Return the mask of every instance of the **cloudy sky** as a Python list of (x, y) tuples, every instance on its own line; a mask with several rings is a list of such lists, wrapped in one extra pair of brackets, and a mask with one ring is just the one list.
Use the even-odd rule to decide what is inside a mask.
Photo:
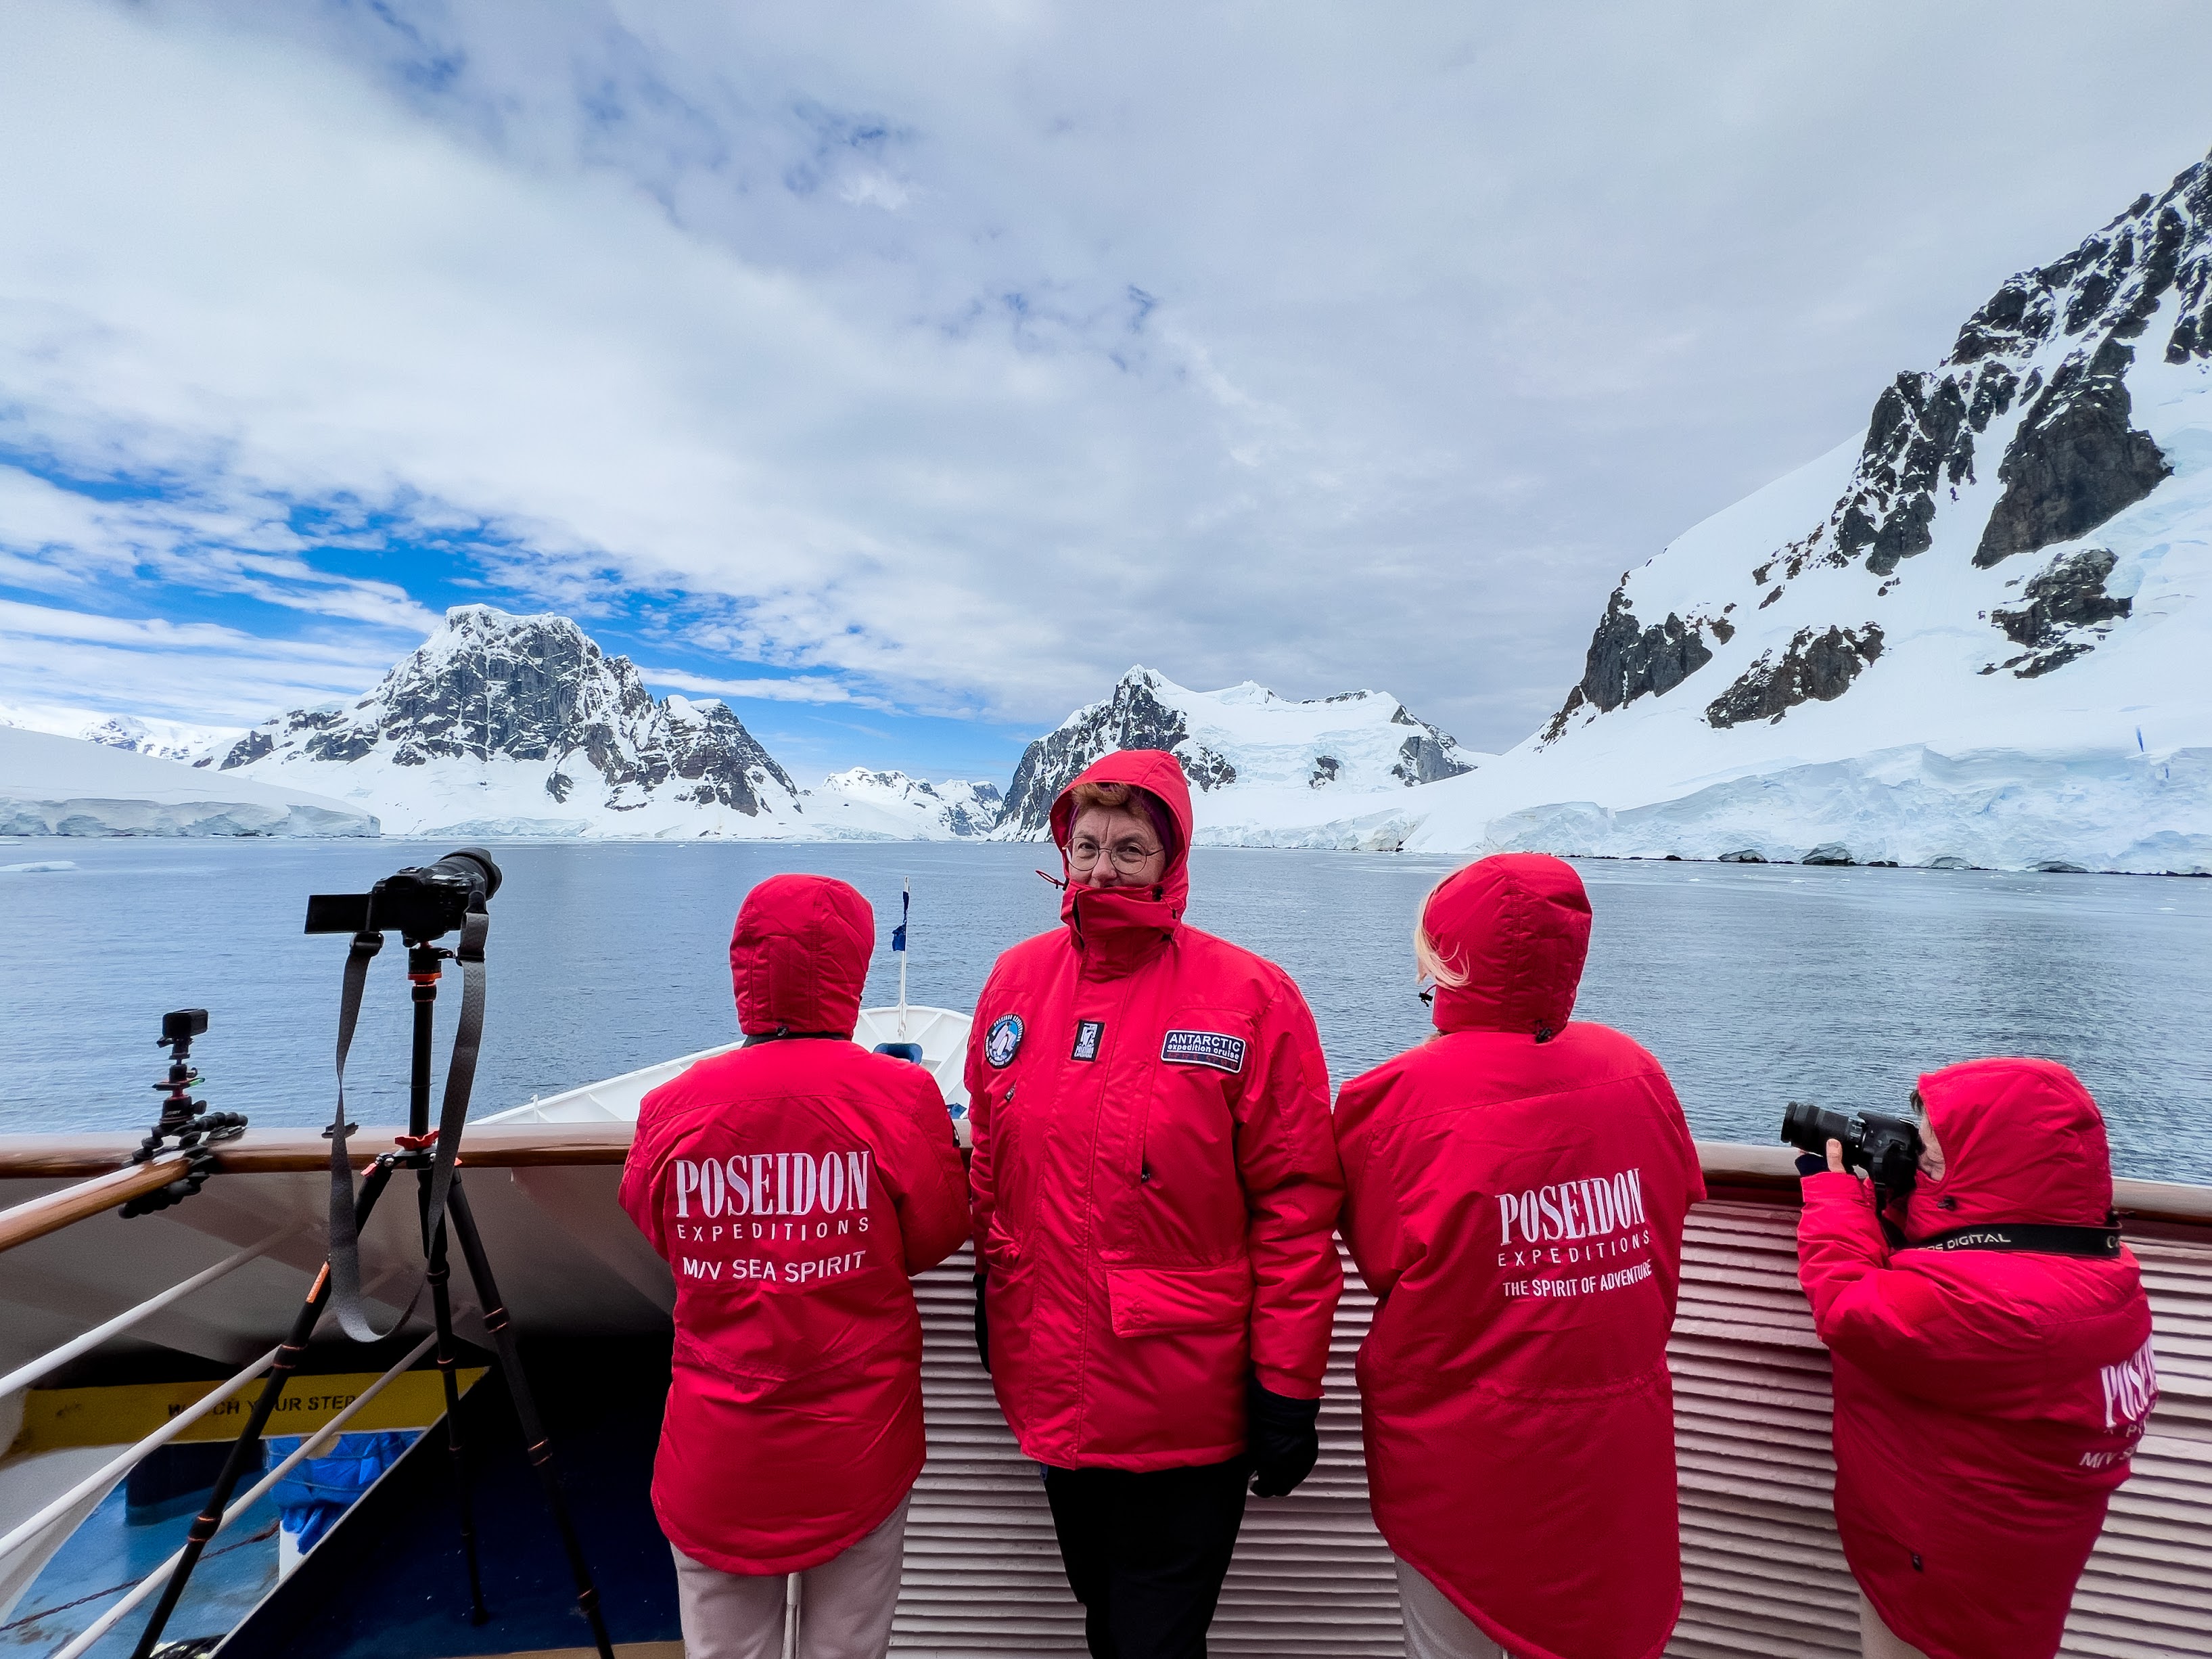
[(1255, 678), (1295, 697), (1381, 686), (1480, 749), (1509, 746), (1559, 702), (1613, 580), (1693, 522), (1852, 434), (1891, 375), (1938, 359), (1965, 316), (2010, 271), (2047, 259), (2212, 148), (2212, 9), (2197, 3), (2008, 3), (1418, 5), (648, 3), (42, 3), (0, 8), (0, 702), (237, 724), (367, 687), (456, 602), (567, 611), (663, 690), (723, 696), (801, 778), (854, 763), (1004, 778), (1024, 741), (1139, 661), (1200, 688)]

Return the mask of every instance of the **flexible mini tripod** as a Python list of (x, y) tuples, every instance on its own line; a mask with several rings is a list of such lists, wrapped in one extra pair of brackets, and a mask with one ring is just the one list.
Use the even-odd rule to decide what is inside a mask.
[[(340, 1018), (338, 1114), (331, 1129), (334, 1176), (343, 1167), (347, 1194), (341, 1220), (334, 1190), (332, 1249), (298, 1314), (133, 1652), (133, 1659), (149, 1659), (239, 1481), (258, 1463), (264, 1427), (339, 1282), (342, 1320), (356, 1339), (376, 1337), (344, 1304), (358, 1287), (357, 1237), (394, 1173), (414, 1170), (436, 1336), (435, 1359), (443, 1389), (448, 1455), (455, 1485), (473, 1623), (487, 1620), (462, 1431), (450, 1300), (447, 1218), (450, 1217), (498, 1356), (526, 1449), (560, 1537), (600, 1659), (615, 1659), (599, 1597), (554, 1467), (551, 1450), (520, 1362), (517, 1340), (455, 1165), (481, 1024), (483, 945), (489, 918), (479, 896), (466, 915), (458, 953), (433, 944), (434, 921), (415, 910), (404, 927), (413, 1013), (408, 1133), (374, 1162), (354, 1197), (346, 1161), (343, 1074), (368, 963), (383, 946), (382, 933), (366, 924), (355, 932)], [(429, 1125), (434, 1006), (445, 960), (459, 959), (466, 971), (465, 1001), (440, 1126)], [(419, 1289), (393, 1330), (413, 1311)], [(373, 919), (374, 895), (362, 921)]]

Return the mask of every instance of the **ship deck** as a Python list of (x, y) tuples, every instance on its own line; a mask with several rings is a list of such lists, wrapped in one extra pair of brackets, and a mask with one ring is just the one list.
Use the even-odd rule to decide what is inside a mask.
[[(1686, 1609), (1668, 1652), (1688, 1659), (1856, 1654), (1856, 1600), (1830, 1516), (1829, 1369), (1795, 1274), (1796, 1182), (1783, 1150), (1707, 1143), (1701, 1149), (1712, 1194), (1690, 1218), (1672, 1359), (1681, 1481)], [(631, 1126), (608, 1121), (472, 1125), (463, 1158), (472, 1202), (519, 1323), (618, 1642), (635, 1653), (677, 1652), (673, 1576), (645, 1498), (669, 1342), (670, 1277), (612, 1201)], [(220, 1173), (182, 1207), (129, 1221), (106, 1209), (57, 1231), (21, 1237), (72, 1184), (117, 1169), (133, 1142), (127, 1136), (14, 1137), (0, 1153), (0, 1367), (11, 1367), (281, 1227), (289, 1231), (266, 1254), (81, 1361), (84, 1378), (119, 1380), (181, 1365), (223, 1375), (275, 1342), (321, 1255), (327, 1144), (311, 1132), (252, 1132), (222, 1152)], [(289, 1651), (392, 1659), (582, 1650), (558, 1554), (525, 1476), (501, 1390), (479, 1387), (463, 1407), (498, 1540), (486, 1534), (492, 1626), (466, 1625), (441, 1437), (428, 1435), (218, 1650), (233, 1659)], [(1080, 1616), (1065, 1586), (1040, 1482), (1008, 1435), (971, 1346), (966, 1253), (921, 1278), (929, 1454), (911, 1515), (894, 1651), (941, 1659), (1083, 1652)], [(2162, 1401), (2076, 1597), (2064, 1653), (2128, 1659), (2202, 1655), (2212, 1607), (2212, 1190), (2122, 1182), (2123, 1220), (2154, 1297)], [(1368, 1514), (1352, 1364), (1373, 1305), (1351, 1273), (1333, 1342), (1320, 1467), (1295, 1496), (1252, 1502), (1209, 1645), (1219, 1654), (1343, 1659), (1401, 1653), (1391, 1562)], [(368, 1288), (403, 1298), (413, 1270), (410, 1204), (380, 1210), (364, 1242)], [(379, 1357), (339, 1342), (318, 1346), (307, 1369), (358, 1372)], [(462, 1295), (460, 1334), (488, 1349), (479, 1313)], [(354, 1146), (389, 1144), (371, 1128)]]

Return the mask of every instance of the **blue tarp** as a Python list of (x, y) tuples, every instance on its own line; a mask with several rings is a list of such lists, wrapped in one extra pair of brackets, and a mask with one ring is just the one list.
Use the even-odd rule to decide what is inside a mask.
[[(333, 1522), (398, 1460), (416, 1436), (412, 1431), (342, 1434), (325, 1455), (304, 1460), (271, 1489), (269, 1498), (279, 1506), (283, 1530), (295, 1534), (298, 1550), (310, 1551)], [(303, 1437), (281, 1437), (267, 1440), (268, 1467), (273, 1467), (299, 1447)]]

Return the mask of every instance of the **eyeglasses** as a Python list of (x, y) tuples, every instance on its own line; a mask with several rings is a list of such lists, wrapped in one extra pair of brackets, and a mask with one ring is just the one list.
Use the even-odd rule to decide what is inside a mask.
[(1108, 848), (1088, 836), (1079, 836), (1070, 843), (1068, 849), (1069, 862), (1076, 868), (1087, 869), (1096, 865), (1103, 854), (1109, 859), (1115, 867), (1126, 876), (1140, 873), (1151, 860), (1159, 855), (1161, 849), (1133, 836), (1121, 839)]

